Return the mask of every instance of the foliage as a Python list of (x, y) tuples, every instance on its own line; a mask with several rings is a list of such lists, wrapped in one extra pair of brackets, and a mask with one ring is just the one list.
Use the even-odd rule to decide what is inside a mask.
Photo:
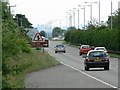
[(55, 37), (62, 36), (62, 34), (66, 31), (58, 27), (55, 27), (52, 32), (52, 37)]
[(26, 28), (33, 28), (32, 25), (25, 16), (25, 15), (20, 14), (16, 14), (15, 18), (14, 19), (18, 26)]
[[(7, 79), (11, 73), (12, 73), (14, 68), (16, 69), (18, 67), (13, 66), (15, 65), (14, 63), (14, 61), (16, 61), (15, 63), (19, 62), (19, 59), (16, 59), (18, 55), (24, 52), (30, 53), (31, 52), (31, 48), (30, 47), (27, 43), (28, 43), (26, 34), (20, 31), (23, 30), (19, 28), (15, 22), (14, 23), (13, 17), (10, 12), (8, 7), (8, 3), (7, 2), (3, 2), (2, 5), (2, 72), (3, 78), (2, 82), (3, 88), (5, 88), (9, 86), (11, 86), (12, 82), (9, 82), (9, 79), (7, 82)], [(11, 65), (9, 64), (13, 63), (14, 64), (11, 68)], [(12, 57), (13, 59), (10, 58)]]
[(22, 53), (20, 54), (16, 57), (12, 57), (7, 60), (6, 63), (10, 69), (11, 71), (9, 75), (8, 73), (6, 77), (3, 77), (3, 88), (9, 88), (7, 89), (14, 88), (24, 88), (25, 86), (25, 80), (26, 74), (27, 74), (34, 71), (46, 68), (52, 66), (57, 65), (60, 63), (54, 59), (56, 58), (51, 57), (47, 52), (42, 53), (44, 52), (40, 51), (33, 49), (31, 53)]
[(70, 42), (72, 44), (77, 44), (75, 45), (84, 44), (88, 44), (92, 46), (104, 46), (109, 50), (120, 51), (120, 47), (119, 49), (120, 44), (119, 40), (118, 33), (120, 34), (120, 31), (117, 29), (112, 30), (108, 28), (106, 28), (99, 30), (97, 28), (94, 30), (84, 30), (86, 31), (82, 30), (84, 31), (80, 30), (70, 30), (65, 33), (65, 40), (66, 42)]
[(110, 28), (111, 22), (111, 16), (108, 17), (108, 21), (107, 22), (108, 26), (107, 26), (104, 24), (98, 25), (94, 25), (89, 23), (87, 27), (87, 30), (75, 30), (75, 29), (70, 27), (65, 34), (65, 40), (68, 44), (68, 42), (72, 44), (88, 44), (92, 46), (105, 46), (108, 50), (119, 51), (120, 51), (120, 29), (119, 31), (120, 27), (120, 10), (119, 10), (117, 11), (116, 11), (112, 17), (112, 21), (113, 29)]
[(45, 37), (47, 36), (46, 32), (44, 30), (40, 32), (41, 35)]

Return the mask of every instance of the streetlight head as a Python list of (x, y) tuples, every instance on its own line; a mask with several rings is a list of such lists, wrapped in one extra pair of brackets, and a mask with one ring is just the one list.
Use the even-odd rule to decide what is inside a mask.
[(77, 6), (81, 6), (83, 5), (79, 5)]
[(99, 2), (95, 2), (93, 3), (97, 3)]

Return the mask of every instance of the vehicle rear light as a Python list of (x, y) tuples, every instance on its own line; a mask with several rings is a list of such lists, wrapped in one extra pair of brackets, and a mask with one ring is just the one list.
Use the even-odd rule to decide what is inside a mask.
[(110, 59), (107, 57), (106, 60), (107, 61)]
[(89, 62), (90, 62), (90, 58), (85, 59)]

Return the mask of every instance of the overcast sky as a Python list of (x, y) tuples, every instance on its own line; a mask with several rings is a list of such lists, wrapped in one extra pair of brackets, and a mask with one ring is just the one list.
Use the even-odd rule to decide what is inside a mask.
[[(73, 8), (79, 8), (78, 5), (84, 5), (84, 2), (98, 2), (99, 0), (9, 0), (11, 6), (14, 5), (16, 5), (16, 7), (12, 7), (11, 10), (13, 14), (25, 14), (25, 15), (28, 19), (33, 25), (33, 26), (37, 26), (38, 24), (42, 25), (40, 24), (45, 24), (49, 22), (54, 21), (54, 23), (57, 23), (57, 21), (61, 20), (61, 22), (65, 21), (66, 13), (67, 12), (70, 10), (73, 10)], [(101, 21), (106, 21), (111, 12), (111, 0), (100, 0), (101, 18), (100, 17)], [(99, 7), (98, 9), (98, 4), (99, 3), (91, 5), (93, 6), (92, 14), (93, 13), (92, 17), (96, 19), (97, 21), (98, 19), (98, 13)], [(90, 19), (90, 7), (86, 7), (86, 24)], [(113, 12), (118, 9), (118, 3), (120, 0), (112, 0), (113, 4)], [(80, 24), (83, 24), (83, 11), (84, 10), (80, 9)], [(77, 18), (77, 11), (76, 13), (76, 20)], [(76, 22), (77, 24), (77, 21)]]

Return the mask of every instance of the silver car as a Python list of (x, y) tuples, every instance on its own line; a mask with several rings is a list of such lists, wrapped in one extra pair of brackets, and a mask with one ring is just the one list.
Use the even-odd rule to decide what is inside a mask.
[(55, 48), (55, 53), (59, 52), (63, 52), (66, 53), (65, 47), (66, 48), (64, 45), (56, 45)]

